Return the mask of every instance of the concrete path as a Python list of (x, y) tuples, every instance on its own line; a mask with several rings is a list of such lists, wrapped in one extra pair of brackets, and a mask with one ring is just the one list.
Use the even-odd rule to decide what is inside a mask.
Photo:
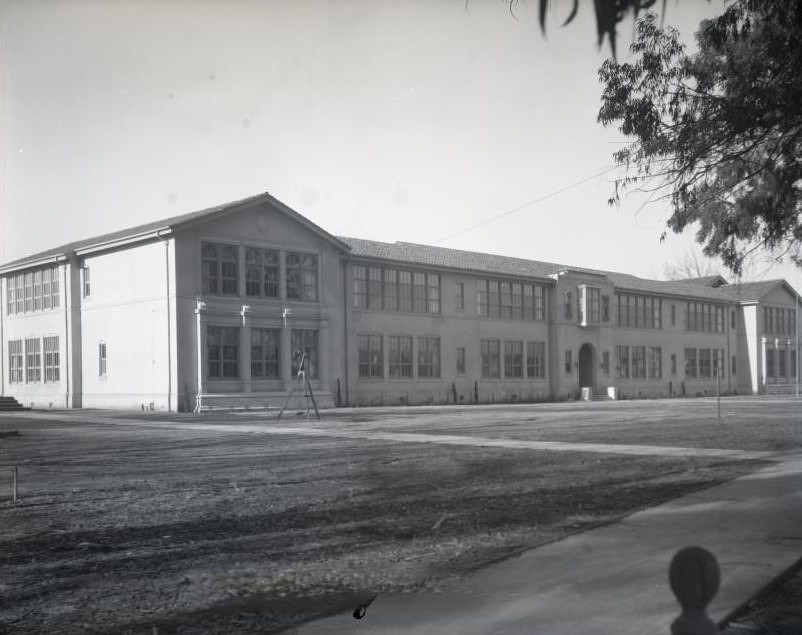
[(802, 456), (789, 457), (755, 473), (676, 499), (669, 503), (630, 515), (623, 521), (575, 535), (446, 583), (437, 593), (377, 596), (362, 620), (354, 620), (349, 613), (313, 622), (288, 632), (300, 635), (341, 635), (356, 634), (397, 635), (487, 635), (538, 634), (667, 635), (679, 609), (667, 585), (667, 570), (672, 555), (680, 548), (691, 545), (705, 546), (718, 557), (722, 573), (722, 587), (709, 612), (716, 621), (723, 619), (802, 557)]

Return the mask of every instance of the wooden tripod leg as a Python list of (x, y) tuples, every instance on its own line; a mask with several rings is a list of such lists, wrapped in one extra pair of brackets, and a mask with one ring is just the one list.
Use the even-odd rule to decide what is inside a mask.
[(278, 418), (277, 416), (277, 421), (280, 420), (284, 412), (289, 404), (291, 398), (295, 390), (294, 386), (293, 388), (291, 388), (288, 394), (284, 404), (279, 413)]

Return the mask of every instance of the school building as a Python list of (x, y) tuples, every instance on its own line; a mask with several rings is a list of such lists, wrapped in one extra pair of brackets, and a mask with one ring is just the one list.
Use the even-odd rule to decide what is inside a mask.
[(410, 243), (388, 243), (334, 236), (266, 193), (224, 205), (57, 247), (0, 266), (3, 304), (0, 313), (0, 392), (36, 409), (81, 407), (189, 411), (217, 407), (281, 407), (290, 389), (298, 387), (301, 359), (320, 406), (520, 402), (586, 398), (627, 398), (713, 394), (795, 392), (799, 381), (799, 296), (784, 279), (730, 285), (720, 276), (680, 281), (649, 280), (632, 275)]

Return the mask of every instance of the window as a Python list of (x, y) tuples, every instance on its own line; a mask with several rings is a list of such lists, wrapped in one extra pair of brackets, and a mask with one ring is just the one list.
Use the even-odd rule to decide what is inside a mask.
[(495, 280), (488, 280), (488, 294), (489, 310), (488, 315), (492, 318), (500, 318), (500, 282)]
[(527, 343), (527, 377), (541, 379), (545, 378), (545, 342), (539, 341), (531, 341)]
[(4, 287), (5, 285), (7, 304), (7, 315), (13, 314), (15, 309), (16, 303), (16, 289), (15, 284), (14, 277), (9, 277), (5, 279)]
[(251, 328), (251, 376), (255, 379), (280, 379), (280, 333), (279, 329)]
[(58, 336), (43, 337), (44, 363), (44, 383), (58, 383), (60, 379), (59, 341)]
[(523, 341), (504, 341), (504, 373), (505, 377), (514, 378), (523, 378)]
[(488, 317), (488, 280), (477, 280), (477, 314), (480, 316)]
[(482, 378), (498, 378), (500, 375), (500, 344), (499, 340), (481, 340), (480, 344), (481, 348), (481, 354)]
[(13, 340), (8, 342), (9, 370), (9, 383), (23, 383), (23, 340)]
[(726, 373), (724, 350), (722, 349), (717, 349), (715, 352), (715, 358), (714, 375), (718, 376), (725, 377)]
[(34, 307), (34, 311), (42, 311), (42, 270), (37, 270), (33, 272), (33, 287)]
[(412, 312), (412, 273), (408, 271), (399, 271), (398, 310), (404, 312)]
[(389, 336), (389, 374), (390, 378), (413, 378), (413, 345), (411, 336)]
[(778, 377), (782, 379), (782, 378), (786, 377), (786, 350), (777, 350), (778, 363)]
[(425, 313), (427, 304), (426, 303), (427, 297), (426, 274), (422, 272), (413, 272), (413, 311), (417, 313)]
[(317, 379), (319, 375), (318, 338), (318, 331), (310, 329), (293, 329), (291, 333), (292, 363), (292, 372), (293, 376), (297, 376), (302, 358), (305, 359), (305, 364), (309, 379)]
[(661, 347), (650, 347), (648, 351), (648, 373), (650, 379), (662, 379), (662, 352)]
[(246, 271), (246, 295), (254, 297), (279, 298), (279, 254), (277, 250), (248, 247), (245, 251)]
[(712, 362), (711, 349), (699, 349), (698, 353), (699, 369), (699, 378), (710, 378), (712, 375)]
[(384, 297), (383, 290), (383, 273), (381, 268), (377, 267), (368, 267), (368, 308), (380, 310), (383, 308), (383, 301)]
[[(602, 305), (602, 322), (610, 322), (610, 298), (607, 294), (601, 297)], [(608, 356), (609, 359), (609, 353)]]
[(672, 303), (670, 310), (670, 318), (671, 326), (675, 326), (676, 324), (676, 305)]
[(81, 268), (82, 280), (82, 297), (86, 298), (90, 297), (91, 293), (91, 285), (90, 270), (89, 266), (85, 266)]
[(367, 268), (362, 265), (354, 265), (353, 270), (353, 299), (354, 307), (363, 308), (367, 308)]
[(697, 363), (696, 348), (686, 348), (684, 352), (685, 354), (685, 378), (697, 378)]
[(397, 281), (398, 275), (398, 271), (394, 269), (384, 269), (384, 310), (391, 311), (398, 311), (398, 286)]
[(564, 319), (572, 319), (573, 304), (572, 303), (572, 295), (571, 291), (565, 291), (564, 296)]
[(360, 378), (383, 378), (383, 344), (381, 335), (358, 335), (358, 372)]
[(646, 372), (646, 346), (632, 346), (631, 349), (632, 354), (631, 365), (631, 375), (633, 379), (645, 379), (647, 375)]
[(616, 345), (616, 352), (617, 378), (629, 378), (630, 375), (629, 370), (629, 347), (622, 345)]
[[(736, 357), (734, 354), (731, 358), (731, 374), (733, 377), (736, 373)], [(793, 358), (792, 356), (792, 360), (793, 362)]]
[(766, 349), (766, 379), (773, 379), (776, 377), (775, 370), (775, 349)]
[(602, 360), (602, 371), (604, 376), (609, 376), (610, 370), (610, 355), (609, 351), (603, 351)]
[(99, 377), (107, 377), (107, 348), (105, 342), (100, 342), (98, 348), (98, 367)]
[(462, 376), (466, 374), (465, 353), (465, 348), (459, 346), (456, 350), (456, 373), (458, 376)]
[(33, 276), (32, 272), (28, 272), (24, 274), (24, 280), (25, 288), (24, 286), (25, 309), (26, 312), (31, 312), (33, 309)]
[(735, 330), (736, 328), (736, 313), (733, 309), (733, 311), (731, 311), (731, 330)]
[(202, 255), (202, 288), (204, 293), (228, 295), (238, 295), (239, 248), (234, 245), (207, 243), (202, 243), (201, 251)]
[(50, 291), (51, 299), (50, 307), (54, 309), (59, 307), (60, 302), (59, 281), (59, 267), (54, 267), (50, 269), (51, 279)]
[(427, 291), (428, 305), (427, 309), (429, 313), (440, 313), (440, 278), (439, 274), (427, 273)]
[(287, 299), (305, 301), (316, 302), (318, 298), (318, 261), (316, 255), (310, 254), (287, 252), (286, 257), (286, 289)]
[(26, 383), (37, 383), (41, 381), (41, 342), (39, 338), (27, 338), (25, 342)]
[(566, 374), (571, 374), (573, 369), (572, 350), (566, 350), (565, 355), (564, 366)]
[(455, 285), (455, 306), (456, 310), (460, 311), (464, 310), (464, 283), (458, 281)]
[(500, 282), (500, 317), (503, 319), (510, 319), (513, 317), (512, 308), (511, 282)]
[(46, 310), (51, 308), (52, 297), (51, 292), (51, 269), (46, 269), (42, 271), (42, 308)]
[(513, 319), (520, 320), (524, 318), (523, 313), (523, 285), (520, 283), (512, 283), (511, 287), (512, 303), (512, 315)]
[(24, 274), (18, 274), (15, 277), (15, 285), (16, 291), (15, 295), (16, 299), (16, 313), (20, 313), (24, 312)]
[(440, 377), (440, 337), (427, 337), (423, 336), (418, 338), (418, 378), (436, 378)]
[(677, 374), (677, 358), (676, 354), (671, 354), (671, 375), (674, 376)]
[(617, 325), (621, 327), (656, 329), (662, 329), (662, 299), (656, 297), (627, 294), (617, 294), (617, 304), (618, 310)]
[[(797, 358), (798, 354), (796, 350), (790, 350), (790, 368), (789, 377), (796, 378), (797, 374)], [(733, 364), (735, 360), (733, 356)]]
[(724, 307), (702, 302), (688, 302), (686, 305), (686, 330), (705, 332), (724, 332)]
[(585, 308), (588, 312), (588, 321), (591, 323), (598, 323), (601, 318), (601, 309), (600, 290), (597, 288), (587, 288), (586, 291), (587, 296), (586, 301), (589, 305)]
[(239, 327), (207, 326), (207, 370), (209, 379), (235, 379), (239, 377)]

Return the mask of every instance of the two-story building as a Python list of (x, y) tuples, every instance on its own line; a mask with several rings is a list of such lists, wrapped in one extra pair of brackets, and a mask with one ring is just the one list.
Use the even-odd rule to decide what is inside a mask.
[(642, 279), (631, 275), (409, 243), (388, 243), (333, 236), (266, 193), (225, 205), (58, 247), (0, 266), (3, 298), (0, 325), (2, 393), (34, 407), (104, 407), (187, 411), (211, 406), (280, 407), (290, 390), (304, 391), (297, 378), (302, 367), (321, 406), (344, 405), (537, 401), (596, 396), (631, 397), (715, 394), (792, 390), (798, 380), (798, 295), (784, 280), (728, 285), (720, 277), (672, 282)]

